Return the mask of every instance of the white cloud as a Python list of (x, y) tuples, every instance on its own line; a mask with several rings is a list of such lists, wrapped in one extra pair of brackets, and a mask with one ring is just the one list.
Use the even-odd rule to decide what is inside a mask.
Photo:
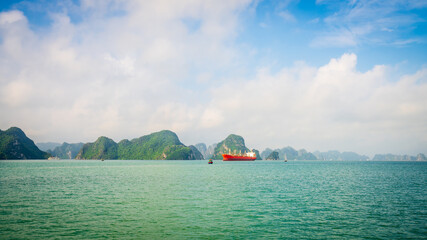
[(26, 19), (22, 13), (21, 11), (14, 10), (12, 11), (6, 12), (1, 14), (0, 17), (0, 25), (12, 24), (13, 23), (20, 21), (25, 21)]
[[(187, 86), (198, 85), (197, 73), (192, 73), (193, 69), (203, 68), (204, 76), (209, 76), (217, 71), (221, 71), (237, 61), (237, 55), (232, 44), (238, 20), (238, 12), (249, 6), (249, 1), (243, 0), (218, 2), (214, 1), (190, 1), (83, 1), (81, 6), (72, 6), (73, 15), (79, 14), (83, 21), (73, 22), (67, 14), (67, 10), (48, 13), (53, 22), (51, 26), (39, 31), (32, 31), (24, 14), (19, 11), (0, 12), (0, 112), (9, 114), (7, 118), (1, 118), (0, 125), (3, 129), (15, 125), (28, 129), (39, 129), (36, 141), (50, 140), (61, 141), (91, 141), (98, 135), (106, 135), (119, 140), (125, 137), (136, 137), (159, 128), (170, 128), (177, 131), (184, 131), (189, 127), (201, 110), (194, 99), (212, 83), (204, 82), (206, 86), (198, 90), (193, 90)], [(189, 29), (182, 19), (194, 18), (200, 23), (198, 29)], [(21, 116), (31, 113), (32, 121)], [(215, 81), (208, 77), (204, 81)]]
[(281, 11), (277, 14), (281, 17), (286, 21), (289, 22), (296, 22), (296, 20), (295, 16), (291, 14), (288, 10), (284, 10), (282, 11)]
[(376, 66), (371, 70), (363, 73), (356, 70), (357, 57), (353, 54), (344, 54), (340, 59), (333, 59), (326, 65), (319, 68), (313, 68), (303, 65), (286, 68), (274, 75), (263, 69), (255, 79), (245, 83), (241, 82), (225, 85), (215, 90), (211, 105), (215, 109), (223, 116), (227, 116), (223, 123), (215, 129), (223, 135), (231, 129), (245, 133), (248, 144), (262, 147), (281, 147), (289, 145), (300, 147), (306, 147), (310, 150), (322, 149), (320, 150), (337, 149), (371, 154), (380, 152), (415, 153), (425, 148), (427, 141), (426, 132), (427, 106), (423, 103), (427, 102), (427, 70), (423, 69), (411, 76), (406, 76), (394, 83), (388, 82), (387, 78), (390, 70), (384, 66)]
[(411, 11), (414, 9), (426, 7), (426, 4), (419, 4), (420, 1), (411, 1), (401, 0), (393, 1), (367, 0), (344, 2), (323, 0), (315, 2), (318, 4), (326, 4), (332, 9), (338, 9), (334, 12), (322, 20), (327, 28), (319, 30), (316, 38), (312, 42), (313, 46), (343, 47), (352, 46), (368, 42), (372, 43), (373, 38), (377, 44), (390, 44), (395, 37), (399, 35), (404, 36), (412, 35), (412, 27), (417, 23), (425, 22), (425, 16), (415, 11)]
[(316, 47), (331, 47), (329, 46), (338, 47), (344, 47), (353, 46), (357, 45), (357, 34), (355, 34), (349, 30), (347, 29), (339, 29), (341, 30), (336, 30), (332, 32), (328, 32), (322, 35), (316, 37), (312, 40), (311, 45), (311, 46)]
[(28, 98), (30, 95), (32, 91), (32, 89), (31, 85), (24, 81), (13, 81), (15, 82), (11, 82), (5, 86), (2, 90), (2, 94), (4, 97), (2, 100), (8, 105), (14, 107), (18, 107), (24, 104), (28, 103)]
[[(4, 129), (13, 126), (22, 127), (36, 141), (93, 141), (102, 134), (118, 140), (136, 137), (163, 129), (170, 129), (177, 132), (183, 142), (187, 144), (203, 141), (209, 143), (219, 141), (232, 132), (244, 136), (249, 146), (258, 148), (291, 146), (324, 150), (336, 148), (340, 150), (353, 150), (365, 153), (395, 151), (409, 153), (421, 150), (425, 152), (426, 141), (426, 82), (427, 72), (424, 68), (412, 76), (405, 76), (395, 82), (386, 81), (391, 70), (384, 66), (377, 66), (366, 72), (356, 71), (357, 56), (353, 54), (346, 54), (320, 67), (311, 67), (301, 62), (273, 73), (267, 68), (260, 68), (256, 77), (240, 77), (238, 69), (248, 61), (234, 41), (239, 29), (239, 13), (250, 6), (250, 1), (187, 1), (84, 1), (82, 6), (73, 6), (74, 15), (79, 11), (84, 21), (73, 21), (66, 11), (51, 14), (53, 24), (42, 31), (33, 31), (23, 14), (18, 11), (0, 13), (0, 113), (0, 127)], [(196, 27), (187, 25), (183, 19), (193, 19), (198, 23)], [(351, 31), (348, 38), (341, 40), (344, 44), (354, 44)]]
[(311, 24), (315, 24), (319, 23), (320, 19), (319, 18), (315, 18), (309, 21), (307, 22)]

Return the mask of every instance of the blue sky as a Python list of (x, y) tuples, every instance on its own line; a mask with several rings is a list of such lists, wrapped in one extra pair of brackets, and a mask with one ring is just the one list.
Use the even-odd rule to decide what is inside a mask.
[[(400, 71), (409, 72), (418, 69), (427, 62), (426, 50), (427, 42), (427, 3), (420, 1), (288, 1), (258, 1), (248, 4), (248, 8), (242, 11), (239, 19), (241, 26), (237, 29), (236, 44), (247, 44), (259, 51), (254, 60), (254, 64), (264, 64), (259, 58), (274, 64), (279, 68), (300, 60), (318, 66), (328, 62), (331, 57), (338, 57), (344, 52), (356, 53), (359, 58), (358, 68), (363, 71), (367, 70), (378, 64), (395, 65), (406, 64)], [(31, 1), (5, 0), (0, 3), (0, 10), (5, 11), (16, 9), (23, 11), (30, 23), (30, 27), (36, 29), (50, 28), (53, 22), (50, 13), (66, 11), (72, 22), (79, 23), (91, 12), (80, 12), (76, 9), (80, 4), (79, 0), (67, 1)], [(126, 10), (110, 9), (108, 17), (124, 15)], [(189, 28), (197, 27), (198, 21), (189, 19)], [(331, 41), (330, 35), (344, 39)]]
[(427, 152), (427, 125), (426, 89), (427, 81), (427, 1), (331, 1), (327, 0), (307, 1), (254, 1), (246, 0), (224, 1), (155, 1), (117, 0), (45, 1), (1, 1), (0, 6), (0, 110), (3, 116), (0, 122), (1, 130), (15, 125), (24, 129), (36, 142), (53, 141), (63, 142), (93, 141), (102, 134), (117, 140), (132, 138), (163, 129), (176, 131), (185, 144), (218, 142), (231, 133), (242, 135), (246, 140), (248, 146), (260, 149), (293, 146), (311, 151), (324, 150), (356, 151), (365, 154), (393, 152), (397, 154)]
[(345, 52), (352, 52), (357, 54), (360, 60), (358, 66), (360, 70), (365, 71), (375, 65), (382, 64), (392, 65), (407, 63), (406, 71), (417, 69), (426, 63), (426, 39), (427, 27), (426, 18), (427, 14), (426, 7), (405, 6), (407, 1), (387, 3), (391, 1), (361, 1), (353, 4), (343, 1), (323, 1), (317, 4), (313, 1), (290, 1), (287, 5), (280, 2), (261, 1), (257, 7), (254, 16), (248, 16), (249, 23), (242, 35), (241, 41), (247, 41), (265, 54), (269, 54), (274, 59), (279, 62), (288, 65), (297, 60), (302, 60), (317, 66), (325, 63), (332, 57), (336, 57)]

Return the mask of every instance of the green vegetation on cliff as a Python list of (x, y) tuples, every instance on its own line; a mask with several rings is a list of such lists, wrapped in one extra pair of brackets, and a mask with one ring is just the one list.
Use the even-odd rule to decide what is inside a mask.
[(117, 148), (118, 150), (117, 144), (112, 139), (102, 136), (101, 136), (93, 143), (88, 143), (84, 144), (82, 148), (76, 157), (76, 159), (117, 159)]
[(189, 147), (192, 151), (193, 156), (194, 154), (194, 158), (191, 159), (196, 159), (201, 160), (205, 159), (203, 155), (195, 146), (191, 145)]
[(123, 140), (119, 142), (119, 159), (171, 159), (169, 155), (173, 155), (174, 157), (181, 156), (181, 158), (173, 158), (176, 159), (186, 159), (182, 157), (186, 154), (187, 149), (189, 153), (189, 149), (182, 148), (185, 147), (179, 140), (176, 134), (167, 130), (158, 132), (154, 133), (131, 140)]
[(32, 140), (28, 138), (22, 130), (16, 127), (12, 127), (5, 131), (0, 130), (0, 159), (46, 159), (51, 155), (42, 151), (36, 146)]
[(243, 137), (234, 134), (230, 134), (226, 139), (218, 143), (214, 151), (213, 159), (222, 159), (222, 154), (227, 153), (237, 154), (242, 153), (248, 152), (249, 150), (245, 145), (245, 143)]
[(117, 159), (152, 160), (188, 160), (203, 159), (203, 158), (199, 151), (195, 148), (186, 146), (180, 142), (176, 134), (168, 130), (165, 130), (137, 138), (130, 141), (125, 139), (116, 144), (113, 140), (103, 137), (101, 137), (94, 143), (85, 144), (80, 152), (77, 156), (77, 159)]

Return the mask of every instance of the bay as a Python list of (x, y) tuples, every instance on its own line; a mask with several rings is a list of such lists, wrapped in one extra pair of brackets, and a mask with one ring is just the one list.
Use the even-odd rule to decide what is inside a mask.
[(364, 162), (280, 161), (231, 162), (215, 161), (211, 166), (204, 161), (59, 161), (33, 160), (29, 161), (0, 161), (0, 239), (47, 239), (51, 238), (88, 239), (251, 239), (301, 238), (306, 239), (394, 239), (398, 238), (427, 239), (427, 162)]

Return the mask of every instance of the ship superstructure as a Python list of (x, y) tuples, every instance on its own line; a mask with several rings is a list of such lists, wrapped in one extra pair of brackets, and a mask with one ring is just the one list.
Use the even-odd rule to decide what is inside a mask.
[(251, 152), (235, 154), (231, 154), (231, 152), (228, 153), (230, 154), (222, 154), (223, 158), (223, 161), (253, 161), (256, 159), (256, 155), (254, 152), (250, 151)]

